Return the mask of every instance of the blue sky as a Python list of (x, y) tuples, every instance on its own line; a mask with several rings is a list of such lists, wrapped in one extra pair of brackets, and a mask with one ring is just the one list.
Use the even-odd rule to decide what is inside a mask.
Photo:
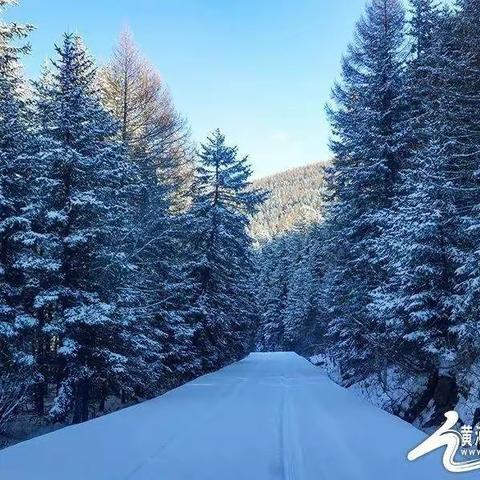
[(202, 140), (209, 131), (219, 126), (228, 137), (229, 142), (238, 144), (241, 153), (250, 155), (256, 177), (328, 158), (328, 125), (323, 111), (334, 79), (338, 76), (341, 56), (352, 36), (355, 23), (363, 11), (365, 0), (72, 0), (21, 0), (19, 6), (10, 8), (8, 18), (35, 24), (36, 30), (31, 37), (33, 52), (25, 62), (28, 76), (36, 76), (44, 59), (52, 53), (53, 43), (58, 41), (63, 31), (75, 31), (81, 34), (90, 50), (100, 62), (107, 59), (122, 27), (129, 24), (140, 47), (162, 74), (169, 86), (177, 108), (189, 119), (195, 139)]

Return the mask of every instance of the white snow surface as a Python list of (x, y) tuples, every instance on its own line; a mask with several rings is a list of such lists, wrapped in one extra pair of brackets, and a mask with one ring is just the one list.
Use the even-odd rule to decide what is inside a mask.
[[(323, 480), (408, 480), (455, 478), (443, 469), (440, 450), (411, 463), (406, 458), (407, 452), (423, 440), (425, 435), (407, 423), (367, 403), (331, 381), (322, 371), (294, 353), (254, 353), (239, 362), (190, 382), (155, 399), (78, 425), (68, 427), (0, 451), (0, 480)], [(457, 475), (464, 480), (474, 475)]]

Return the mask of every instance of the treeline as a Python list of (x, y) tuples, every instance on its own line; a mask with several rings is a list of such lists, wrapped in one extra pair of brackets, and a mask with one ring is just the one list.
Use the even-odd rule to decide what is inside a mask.
[[(250, 169), (246, 159), (237, 157), (237, 149), (227, 146), (223, 135), (216, 130), (195, 154), (185, 120), (176, 112), (160, 75), (143, 59), (127, 33), (123, 35), (110, 63), (98, 70), (78, 35), (65, 34), (38, 80), (30, 84), (22, 77), (20, 59), (30, 48), (19, 46), (33, 27), (2, 21), (0, 25), (0, 430), (4, 429), (13, 416), (30, 415), (28, 422), (43, 418), (64, 423), (84, 421), (109, 407), (108, 402), (130, 402), (154, 396), (189, 379), (242, 357), (252, 345), (256, 313), (249, 280), (252, 270), (251, 242), (246, 230), (248, 219), (264, 196), (249, 185)], [(0, 0), (2, 10), (14, 0)]]
[(260, 313), (261, 323), (256, 339), (257, 348), (267, 351), (285, 350), (310, 355), (323, 351), (325, 329), (319, 316), (318, 296), (320, 285), (319, 278), (322, 272), (316, 269), (317, 256), (322, 254), (315, 239), (311, 238), (310, 227), (305, 226), (297, 231), (283, 234), (262, 246), (257, 253), (258, 267), (256, 273), (259, 286), (257, 290), (257, 302)]
[[(314, 316), (318, 330), (326, 332), (313, 352), (303, 332), (309, 332), (311, 319), (296, 327), (297, 344), (290, 344), (290, 323), (279, 323), (267, 301), (262, 308), (264, 330), (282, 332), (277, 346), (324, 354), (334, 360), (340, 380), (348, 386), (367, 381), (388, 398), (387, 408), (409, 420), (425, 426), (442, 423), (444, 411), (456, 408), (465, 419), (479, 418), (479, 396), (480, 220), (480, 122), (480, 1), (456, 0), (453, 6), (442, 6), (431, 0), (410, 0), (407, 16), (400, 0), (371, 0), (356, 28), (354, 39), (344, 57), (341, 80), (333, 87), (332, 101), (327, 109), (332, 128), (333, 163), (327, 174), (326, 219), (304, 237), (303, 243), (311, 246), (301, 255), (294, 239), (283, 239), (265, 250), (265, 262), (271, 262), (271, 248), (283, 249), (293, 268), (282, 274), (291, 282), (296, 275), (300, 284), (289, 289), (314, 287), (309, 301), (314, 310), (304, 319)], [(295, 308), (296, 296), (283, 292), (284, 309)], [(309, 273), (313, 268), (315, 275), (311, 284)]]

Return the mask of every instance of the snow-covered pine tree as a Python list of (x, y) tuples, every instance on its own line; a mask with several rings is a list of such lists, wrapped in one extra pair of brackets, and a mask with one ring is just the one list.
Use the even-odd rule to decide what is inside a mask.
[[(7, 389), (9, 384), (16, 391), (26, 392), (24, 387), (32, 381), (32, 368), (33, 361), (28, 342), (27, 333), (34, 326), (35, 320), (26, 314), (22, 307), (22, 298), (24, 294), (24, 281), (22, 269), (18, 262), (18, 251), (22, 249), (21, 234), (29, 229), (29, 224), (24, 215), (28, 200), (27, 192), (30, 178), (29, 159), (31, 140), (28, 128), (25, 85), (21, 73), (20, 57), (29, 51), (28, 45), (18, 45), (32, 30), (32, 26), (6, 22), (0, 17), (0, 375), (7, 380), (1, 387)], [(0, 15), (3, 15), (5, 8), (15, 3), (13, 0), (0, 0)], [(9, 407), (0, 403), (0, 417), (5, 420)], [(9, 398), (9, 391), (3, 391), (2, 398)], [(20, 369), (22, 377), (18, 375)]]
[(341, 80), (332, 91), (333, 102), (328, 111), (333, 133), (331, 148), (334, 155), (333, 165), (328, 175), (328, 180), (332, 201), (327, 213), (327, 220), (331, 232), (330, 239), (337, 247), (328, 296), (332, 302), (329, 308), (333, 317), (329, 330), (334, 346), (332, 353), (340, 363), (347, 377), (358, 377), (382, 367), (376, 362), (380, 357), (377, 324), (368, 309), (371, 293), (385, 280), (384, 266), (376, 254), (377, 244), (393, 199), (402, 156), (398, 149), (398, 137), (401, 113), (402, 63), (401, 53), (404, 49), (404, 10), (399, 0), (371, 0), (357, 27), (354, 40), (344, 58)]
[(230, 147), (225, 144), (225, 137), (217, 130), (209, 137), (199, 153), (194, 186), (192, 205), (186, 216), (187, 231), (186, 252), (188, 256), (185, 271), (191, 285), (192, 308), (189, 317), (194, 332), (193, 341), (204, 369), (211, 369), (239, 358), (247, 352), (253, 341), (254, 325), (256, 314), (252, 288), (253, 271), (251, 241), (246, 229), (249, 219), (263, 198), (261, 192), (250, 187), (249, 179), (251, 172), (247, 158), (238, 159), (236, 147)]
[(400, 184), (383, 241), (381, 253), (389, 265), (389, 282), (377, 291), (372, 308), (378, 317), (384, 319), (386, 327), (383, 341), (398, 364), (412, 373), (425, 373), (438, 376), (438, 367), (453, 353), (449, 341), (448, 325), (451, 318), (452, 272), (451, 242), (453, 203), (440, 178), (444, 178), (445, 158), (442, 153), (445, 143), (445, 108), (443, 88), (445, 80), (445, 59), (449, 55), (446, 40), (452, 32), (448, 30), (452, 18), (442, 18), (433, 0), (414, 0), (412, 4), (410, 36), (411, 40), (411, 54), (406, 67), (406, 80), (403, 94), (405, 109), (403, 127), (400, 140), (407, 149)]
[(121, 145), (114, 140), (118, 127), (102, 107), (95, 86), (95, 68), (79, 37), (66, 34), (60, 46), (56, 48), (58, 58), (52, 64), (52, 71), (44, 76), (38, 87), (36, 105), (39, 126), (37, 156), (43, 164), (44, 173), (37, 183), (38, 202), (43, 206), (37, 211), (38, 247), (56, 267), (47, 275), (45, 269), (39, 277), (43, 282), (31, 305), (43, 319), (42, 332), (49, 337), (50, 348), (54, 348), (56, 356), (55, 381), (59, 388), (50, 414), (60, 419), (73, 412), (73, 422), (85, 421), (89, 416), (90, 402), (97, 396), (105, 396), (105, 390), (114, 392), (120, 388), (129, 367), (129, 347), (137, 340), (126, 333), (129, 327), (128, 317), (120, 316), (119, 307), (123, 301), (119, 296), (123, 269), (129, 266), (123, 242), (128, 226), (123, 222), (131, 217), (130, 203), (135, 192), (135, 175)]
[(139, 370), (130, 383), (135, 384), (135, 378), (145, 378), (142, 396), (153, 395), (168, 388), (172, 388), (200, 373), (201, 369), (195, 362), (191, 362), (192, 351), (191, 338), (191, 331), (185, 323), (185, 317), (188, 311), (189, 283), (184, 277), (182, 263), (185, 259), (182, 242), (186, 233), (183, 223), (184, 216), (171, 213), (170, 190), (154, 167), (148, 179), (144, 176), (145, 168), (140, 176), (140, 202), (135, 207), (135, 217), (131, 223), (131, 230), (128, 237), (131, 247), (129, 253), (133, 268), (124, 284), (123, 292), (126, 297), (133, 300), (135, 305), (129, 312), (138, 319), (134, 324), (139, 333), (149, 338), (135, 343), (139, 346), (149, 346), (145, 351), (145, 358), (134, 361)]
[[(480, 105), (480, 72), (478, 68), (480, 60), (480, 47), (475, 40), (480, 34), (480, 2), (472, 0), (457, 0), (456, 5), (457, 16), (454, 18), (452, 34), (445, 39), (450, 51), (444, 66), (444, 130), (442, 155), (446, 158), (442, 186), (443, 193), (456, 206), (452, 209), (450, 225), (453, 247), (451, 256), (455, 265), (454, 280), (454, 297), (451, 303), (452, 317), (449, 327), (450, 348), (453, 352), (451, 360), (444, 368), (446, 374), (461, 380), (463, 391), (468, 392), (473, 374), (470, 368), (474, 362), (478, 363), (480, 348), (478, 337), (478, 329), (480, 272), (479, 268), (480, 254), (480, 214), (478, 198), (480, 190), (480, 134), (478, 116)], [(478, 389), (467, 394), (476, 405)]]

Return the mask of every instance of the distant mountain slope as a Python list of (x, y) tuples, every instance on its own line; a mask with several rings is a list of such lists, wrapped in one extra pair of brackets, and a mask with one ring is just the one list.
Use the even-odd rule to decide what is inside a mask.
[(282, 233), (293, 229), (297, 226), (311, 223), (317, 221), (321, 218), (322, 206), (322, 194), (324, 190), (324, 173), (325, 163), (316, 163), (292, 169), (260, 179), (254, 182), (255, 187), (264, 189), (270, 192), (269, 197), (251, 223), (250, 230), (254, 238), (260, 242), (267, 241)]

